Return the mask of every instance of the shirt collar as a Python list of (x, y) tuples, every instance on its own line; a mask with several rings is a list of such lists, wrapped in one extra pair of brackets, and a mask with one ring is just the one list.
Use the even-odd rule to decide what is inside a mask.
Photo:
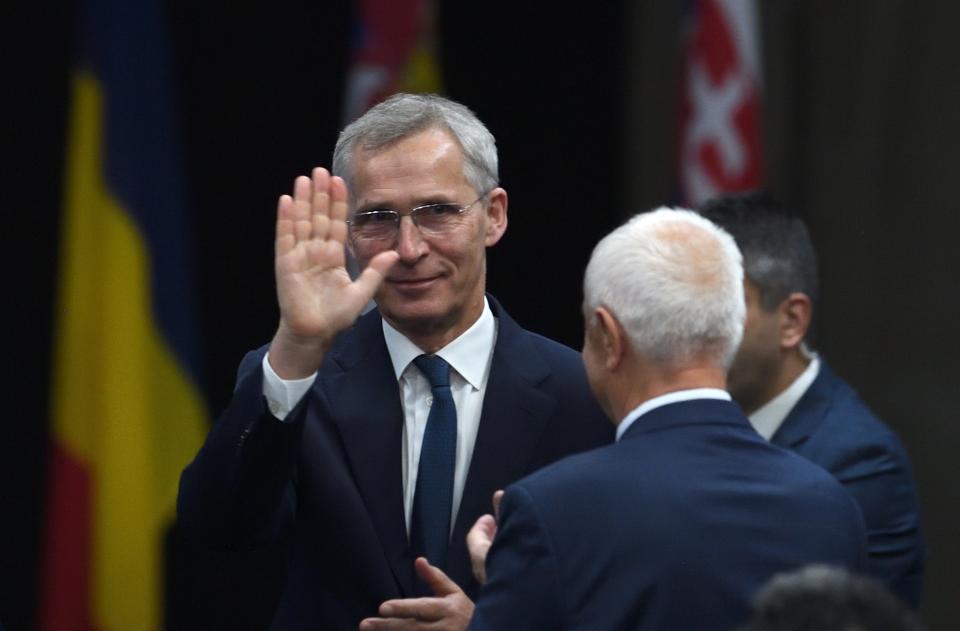
[(816, 378), (819, 372), (820, 362), (818, 356), (813, 355), (809, 365), (794, 381), (791, 385), (748, 417), (755, 430), (769, 441), (783, 423), (787, 416)]
[(713, 399), (730, 401), (731, 397), (726, 391), (715, 388), (695, 388), (676, 391), (657, 396), (644, 402), (627, 414), (618, 426), (616, 432), (616, 437), (618, 441), (632, 424), (645, 414), (655, 409), (669, 404), (697, 399)]
[[(483, 385), (496, 335), (496, 322), (485, 296), (482, 314), (466, 331), (435, 353), (442, 358), (466, 381), (474, 388), (479, 389)], [(382, 318), (383, 333), (396, 378), (399, 380), (412, 361), (425, 352), (414, 343)]]

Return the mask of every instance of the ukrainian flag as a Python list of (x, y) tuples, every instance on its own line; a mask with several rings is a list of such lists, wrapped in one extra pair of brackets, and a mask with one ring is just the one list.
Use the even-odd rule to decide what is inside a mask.
[(151, 631), (162, 627), (163, 533), (173, 520), (179, 472), (196, 452), (206, 431), (206, 414), (197, 382), (197, 346), (193, 327), (190, 254), (163, 6), (158, 0), (90, 0), (81, 4), (77, 62), (73, 71), (53, 373), (46, 529), (41, 573), (39, 627), (43, 631)]

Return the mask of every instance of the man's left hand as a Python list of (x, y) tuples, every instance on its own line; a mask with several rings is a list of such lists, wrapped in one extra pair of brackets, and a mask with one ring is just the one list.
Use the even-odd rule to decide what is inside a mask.
[(433, 566), (422, 556), (415, 560), (415, 572), (434, 591), (435, 597), (429, 597), (391, 600), (384, 602), (379, 608), (380, 618), (368, 618), (360, 622), (360, 631), (422, 630), (427, 629), (441, 631), (463, 631), (467, 628), (474, 609), (474, 604), (456, 583), (451, 580), (443, 571)]

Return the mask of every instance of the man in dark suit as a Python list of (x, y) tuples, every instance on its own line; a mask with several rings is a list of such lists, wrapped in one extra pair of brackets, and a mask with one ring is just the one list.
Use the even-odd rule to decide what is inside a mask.
[(709, 200), (701, 213), (725, 229), (735, 238), (744, 258), (747, 317), (743, 342), (729, 373), (729, 390), (760, 434), (772, 442), (796, 452), (831, 472), (858, 502), (867, 527), (869, 562), (867, 571), (915, 609), (919, 605), (925, 556), (917, 499), (909, 458), (897, 436), (868, 409), (854, 391), (831, 370), (825, 361), (810, 350), (808, 344), (818, 291), (816, 255), (807, 229), (800, 218), (787, 212), (776, 200), (766, 193), (746, 193)]
[(748, 617), (752, 594), (773, 574), (816, 561), (859, 569), (865, 557), (862, 519), (853, 500), (828, 473), (798, 456), (762, 440), (724, 389), (726, 371), (741, 336), (745, 309), (739, 253), (731, 237), (691, 211), (664, 209), (638, 216), (603, 239), (594, 250), (584, 281), (585, 344), (582, 352), (590, 385), (608, 416), (617, 426), (617, 443), (556, 462), (505, 489), (497, 528), (490, 515), (479, 519), (468, 539), (478, 558), (494, 536), (486, 562), (487, 578), (476, 604), (470, 629), (729, 630)]
[[(334, 177), (322, 168), (296, 180), (292, 196), (282, 195), (278, 205), (275, 267), (281, 323), (269, 347), (249, 354), (241, 365), (234, 397), (182, 479), (177, 513), (183, 530), (217, 544), (244, 546), (289, 541), (288, 577), (273, 629), (354, 629), (385, 600), (430, 595), (439, 575), (460, 585), (464, 591), (436, 593), (442, 619), (465, 621), (473, 605), (468, 599), (476, 590), (464, 541), (468, 528), (483, 513), (494, 490), (558, 458), (608, 442), (613, 435), (590, 393), (576, 352), (520, 328), (485, 290), (485, 249), (497, 243), (507, 227), (507, 193), (497, 185), (497, 156), (493, 136), (466, 107), (436, 96), (398, 95), (375, 107), (342, 132), (334, 154)], [(345, 269), (345, 243), (364, 271), (353, 282)], [(372, 296), (378, 309), (359, 316)]]

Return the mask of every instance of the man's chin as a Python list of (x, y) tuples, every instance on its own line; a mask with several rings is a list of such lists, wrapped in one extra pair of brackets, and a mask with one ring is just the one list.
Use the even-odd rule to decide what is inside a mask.
[(436, 331), (450, 325), (450, 321), (453, 319), (449, 309), (446, 309), (435, 300), (426, 299), (416, 300), (393, 300), (380, 297), (377, 302), (382, 316), (396, 328), (402, 332), (413, 332), (420, 333)]

